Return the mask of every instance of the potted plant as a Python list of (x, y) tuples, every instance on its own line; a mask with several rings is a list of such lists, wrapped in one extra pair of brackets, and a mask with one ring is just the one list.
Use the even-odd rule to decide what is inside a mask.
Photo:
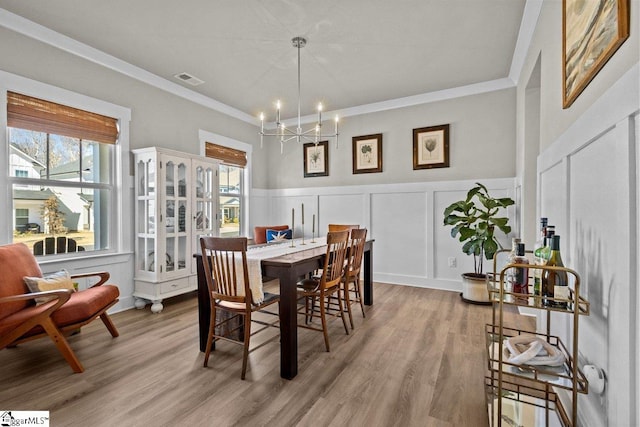
[(514, 204), (512, 198), (495, 198), (491, 197), (486, 187), (476, 182), (476, 186), (468, 191), (466, 199), (454, 202), (444, 210), (444, 225), (453, 227), (450, 235), (463, 243), (462, 250), (465, 254), (474, 256), (474, 273), (463, 273), (463, 290), (462, 299), (469, 302), (485, 303), (490, 302), (486, 286), (486, 276), (483, 272), (483, 265), (484, 259), (491, 260), (501, 246), (495, 235), (496, 228), (505, 234), (511, 233), (511, 228), (508, 224), (509, 217), (501, 216), (503, 209)]

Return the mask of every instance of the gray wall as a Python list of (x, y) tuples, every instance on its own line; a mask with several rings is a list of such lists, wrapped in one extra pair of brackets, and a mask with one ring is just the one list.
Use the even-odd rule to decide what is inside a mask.
[[(514, 177), (515, 170), (515, 88), (497, 91), (387, 111), (348, 117), (341, 120), (339, 148), (331, 140), (329, 146), (329, 177), (303, 178), (303, 151), (300, 145), (292, 141), (285, 144), (284, 153), (280, 155), (280, 142), (273, 140), (265, 141), (263, 150), (267, 150), (270, 173), (264, 187), (259, 183), (258, 188), (271, 188), (326, 187), (340, 185), (358, 185), (419, 182)], [(413, 171), (412, 155), (413, 129), (450, 123), (450, 168)], [(383, 133), (383, 173), (352, 174), (352, 137)]]

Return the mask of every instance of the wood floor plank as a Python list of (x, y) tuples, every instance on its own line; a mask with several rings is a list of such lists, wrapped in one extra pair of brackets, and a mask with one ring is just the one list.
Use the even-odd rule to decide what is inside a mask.
[[(247, 380), (240, 380), (241, 347), (223, 341), (212, 354), (208, 368), (202, 368), (203, 354), (198, 351), (197, 300), (193, 294), (167, 300), (163, 313), (155, 315), (146, 310), (132, 310), (112, 315), (121, 337), (113, 339), (100, 322), (93, 322), (68, 340), (87, 371), (75, 375), (50, 341), (40, 340), (0, 351), (0, 410), (49, 410), (54, 426), (172, 425), (241, 426), (433, 426), (437, 427), (484, 426), (487, 422), (483, 390), (483, 378), (486, 368), (483, 326), (491, 320), (491, 308), (466, 304), (454, 292), (375, 283), (375, 305), (366, 308), (367, 318), (362, 318), (358, 309), (354, 313), (355, 329), (347, 336), (339, 319), (332, 320), (328, 328), (333, 351), (326, 353), (321, 333), (299, 329), (299, 375), (290, 382), (279, 377), (279, 345), (277, 339), (250, 353)], [(532, 320), (518, 316), (525, 323)]]

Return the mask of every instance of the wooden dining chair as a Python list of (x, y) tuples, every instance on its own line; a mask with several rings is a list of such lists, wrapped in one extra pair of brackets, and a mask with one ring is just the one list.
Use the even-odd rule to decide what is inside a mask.
[[(247, 244), (247, 237), (230, 238), (208, 237), (200, 237), (200, 243), (204, 269), (210, 300), (211, 311), (208, 336), (203, 367), (207, 367), (212, 345), (215, 341), (224, 340), (238, 344), (243, 345), (243, 363), (241, 375), (241, 379), (245, 379), (249, 352), (255, 350), (272, 341), (276, 336), (255, 347), (250, 350), (250, 340), (251, 336), (272, 326), (277, 327), (278, 320), (270, 323), (252, 319), (252, 313), (259, 311), (277, 316), (278, 312), (270, 312), (263, 309), (280, 301), (279, 295), (264, 292), (264, 301), (254, 301), (251, 290), (246, 258)], [(244, 340), (240, 341), (231, 338), (232, 334), (243, 327)], [(264, 326), (252, 333), (251, 328), (253, 322)], [(229, 326), (240, 317), (241, 321), (237, 327)], [(218, 311), (227, 312), (230, 316), (216, 316)]]
[[(351, 308), (352, 302), (360, 304), (363, 317), (366, 317), (364, 309), (364, 304), (362, 294), (362, 288), (360, 280), (360, 275), (367, 233), (367, 229), (352, 229), (350, 233), (349, 248), (345, 270), (342, 280), (342, 294), (344, 301), (344, 305), (349, 317), (351, 328), (354, 328), (352, 312)], [(350, 297), (353, 293), (353, 299)]]
[[(321, 275), (303, 279), (298, 284), (298, 299), (304, 299), (304, 307), (305, 323), (297, 326), (304, 328), (323, 332), (326, 350), (329, 353), (330, 348), (327, 325), (327, 308), (331, 303), (331, 299), (335, 299), (340, 307), (338, 313), (341, 317), (346, 333), (349, 334), (340, 293), (341, 284), (348, 245), (349, 231), (340, 231), (327, 233), (327, 248)], [(314, 327), (312, 323), (314, 317), (320, 317), (322, 328)], [(319, 302), (319, 309), (314, 308), (316, 298)]]
[(353, 229), (356, 229), (360, 228), (359, 225), (355, 224), (328, 224), (328, 230), (329, 232), (342, 231), (349, 231)]

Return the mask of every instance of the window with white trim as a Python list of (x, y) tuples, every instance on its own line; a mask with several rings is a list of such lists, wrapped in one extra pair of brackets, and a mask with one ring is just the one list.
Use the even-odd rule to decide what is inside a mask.
[[(115, 146), (118, 136), (117, 119), (9, 91), (7, 97), (7, 112), (9, 155), (9, 181), (12, 191), (12, 203), (15, 219), (13, 237), (13, 242), (23, 242), (32, 247), (49, 238), (65, 237), (73, 240), (85, 251), (92, 251), (112, 249), (115, 243), (111, 241), (116, 195), (114, 173), (116, 161)], [(18, 223), (19, 213), (28, 212), (26, 223), (23, 215)], [(60, 253), (66, 250), (55, 245), (55, 252)]]

